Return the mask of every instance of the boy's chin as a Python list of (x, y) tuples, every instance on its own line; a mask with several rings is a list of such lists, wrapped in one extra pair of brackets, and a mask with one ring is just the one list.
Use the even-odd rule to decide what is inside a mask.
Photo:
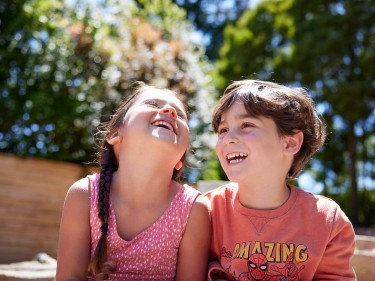
[(231, 173), (226, 173), (228, 180), (232, 182), (239, 182), (241, 181), (241, 177), (242, 176), (238, 175)]

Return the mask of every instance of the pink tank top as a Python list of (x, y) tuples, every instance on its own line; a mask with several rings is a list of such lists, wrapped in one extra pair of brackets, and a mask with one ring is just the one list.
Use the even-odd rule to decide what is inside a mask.
[[(183, 235), (193, 203), (200, 193), (196, 190), (184, 184), (178, 192), (167, 209), (156, 222), (143, 232), (139, 234), (130, 241), (124, 240), (118, 236), (114, 211), (111, 200), (110, 199), (109, 224), (107, 239), (107, 244), (108, 258), (116, 264), (116, 272), (110, 275), (108, 280), (112, 281), (123, 280), (174, 280), (175, 277), (179, 245)], [(91, 234), (91, 257), (93, 254), (101, 234), (101, 222), (98, 216), (98, 210), (97, 206), (99, 174), (96, 174), (88, 176), (91, 188), (90, 220)]]

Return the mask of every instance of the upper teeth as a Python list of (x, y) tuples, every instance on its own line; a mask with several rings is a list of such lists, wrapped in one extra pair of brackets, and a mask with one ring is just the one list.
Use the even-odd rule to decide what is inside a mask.
[(169, 129), (169, 130), (174, 131), (172, 125), (170, 123), (163, 121), (155, 121), (157, 122), (153, 123), (153, 125), (158, 126), (163, 126)]
[(247, 157), (248, 154), (246, 153), (232, 153), (227, 155), (227, 159), (229, 160), (233, 159), (237, 157)]

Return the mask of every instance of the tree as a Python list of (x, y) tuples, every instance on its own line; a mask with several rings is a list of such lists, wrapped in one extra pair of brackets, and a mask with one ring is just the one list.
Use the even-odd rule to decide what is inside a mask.
[[(138, 79), (159, 87), (166, 87), (176, 91), (190, 105), (193, 118), (198, 125), (191, 130), (195, 140), (200, 138), (193, 133), (208, 126), (207, 108), (211, 106), (213, 89), (208, 74), (212, 66), (203, 58), (204, 49), (192, 43), (188, 35), (192, 32), (192, 25), (185, 20), (184, 10), (169, 1), (154, 1), (150, 3), (111, 0), (92, 3), (88, 5), (78, 1), (74, 6), (68, 6), (58, 1), (29, 0), (2, 3), (0, 7), (1, 19), (0, 27), (2, 34), (0, 59), (3, 66), (0, 73), (0, 110), (7, 113), (0, 116), (0, 150), (23, 156), (30, 156), (82, 163), (91, 161), (95, 150), (94, 135), (100, 122), (107, 121), (121, 99), (128, 95), (128, 86)], [(196, 159), (190, 156), (191, 161)]]
[[(87, 108), (79, 108), (81, 103), (78, 97), (72, 93), (74, 77), (78, 68), (73, 66), (83, 61), (77, 58), (81, 55), (73, 56), (70, 47), (68, 34), (65, 30), (64, 18), (67, 11), (60, 1), (6, 1), (1, 3), (1, 26), (0, 58), (2, 65), (0, 72), (0, 87), (1, 91), (0, 104), (2, 114), (0, 118), (1, 129), (0, 138), (0, 150), (23, 156), (28, 155), (32, 156), (49, 155), (61, 160), (82, 158), (82, 150), (75, 145), (80, 139), (88, 136), (79, 125), (88, 116)], [(88, 149), (83, 141), (83, 148)]]
[[(363, 157), (369, 152), (369, 148), (360, 143), (361, 139), (366, 143), (374, 132), (375, 85), (374, 80), (375, 69), (373, 65), (375, 61), (375, 34), (372, 13), (375, 9), (375, 1), (332, 1), (327, 3), (322, 1), (311, 2), (307, 5), (298, 0), (290, 10), (297, 27), (293, 42), (295, 49), (293, 56), (289, 64), (291, 70), (295, 73), (294, 77), (299, 77), (302, 84), (313, 85), (317, 95), (317, 100), (329, 104), (325, 110), (325, 116), (330, 116), (328, 125), (334, 129), (332, 138), (328, 142), (325, 153), (329, 153), (339, 143), (344, 145), (340, 152), (343, 157), (340, 165), (335, 164), (338, 169), (330, 171), (336, 180), (336, 184), (349, 187), (351, 191), (350, 201), (351, 219), (355, 226), (359, 225), (358, 212), (358, 191), (359, 170), (361, 166), (372, 165), (374, 168), (374, 163)], [(309, 31), (314, 30), (313, 27), (317, 30), (314, 37), (305, 34)], [(297, 71), (302, 62), (306, 63), (305, 69)], [(326, 170), (323, 177), (327, 178), (332, 177)], [(325, 158), (324, 164), (330, 164), (332, 160)], [(309, 46), (315, 46), (309, 51), (305, 50)], [(306, 14), (301, 14), (302, 7)], [(334, 155), (329, 155), (334, 159)]]
[(185, 9), (187, 12), (187, 18), (193, 22), (197, 31), (202, 33), (203, 43), (206, 48), (206, 54), (211, 61), (215, 61), (218, 56), (218, 51), (223, 42), (223, 32), (225, 25), (229, 22), (235, 21), (249, 5), (251, 1), (236, 0), (223, 2), (222, 0), (175, 0), (174, 2)]
[(217, 86), (221, 90), (232, 80), (236, 80), (246, 77), (251, 77), (274, 80), (281, 83), (307, 87), (311, 92), (326, 120), (330, 133), (326, 145), (311, 164), (312, 172), (316, 179), (324, 183), (326, 193), (343, 192), (350, 187), (351, 193), (350, 217), (355, 226), (361, 223), (358, 219), (358, 204), (357, 189), (361, 177), (361, 188), (371, 187), (374, 168), (373, 136), (375, 121), (375, 80), (375, 53), (374, 26), (372, 15), (375, 8), (375, 1), (321, 1), (286, 0), (284, 1), (262, 1), (255, 9), (246, 11), (235, 24), (229, 24), (225, 29), (223, 46), (220, 51), (215, 78)]

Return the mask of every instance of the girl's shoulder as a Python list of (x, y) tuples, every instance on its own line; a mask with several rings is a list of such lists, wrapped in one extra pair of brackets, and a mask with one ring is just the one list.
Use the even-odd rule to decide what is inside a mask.
[(178, 197), (188, 205), (186, 206), (190, 206), (194, 209), (201, 209), (206, 210), (208, 205), (208, 200), (204, 197), (200, 191), (193, 187), (187, 184), (180, 184), (180, 191), (179, 189), (180, 196), (176, 196)]
[(72, 218), (75, 214), (80, 214), (79, 217), (84, 217), (83, 221), (87, 219), (89, 210), (90, 202), (90, 187), (88, 178), (81, 178), (72, 184), (67, 192), (66, 197), (64, 203), (64, 207), (66, 213), (70, 213)]
[(90, 190), (90, 186), (88, 177), (86, 177), (78, 180), (71, 185), (68, 191), (68, 195), (70, 193), (87, 194)]
[(79, 202), (85, 201), (90, 199), (91, 191), (91, 190), (94, 186), (93, 182), (94, 183), (96, 182), (97, 174), (93, 174), (86, 177), (80, 179), (73, 183), (68, 190), (66, 197), (66, 201), (67, 200)]

